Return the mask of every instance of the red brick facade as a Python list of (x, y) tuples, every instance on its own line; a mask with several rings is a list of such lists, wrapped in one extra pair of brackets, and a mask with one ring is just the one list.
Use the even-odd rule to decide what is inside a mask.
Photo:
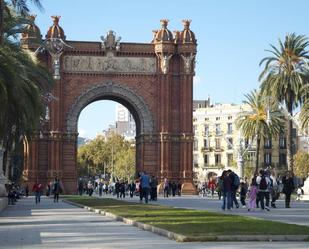
[[(77, 125), (78, 117), (83, 108), (92, 102), (103, 99), (113, 100), (119, 102), (127, 107), (133, 115), (137, 126), (136, 143), (137, 152), (136, 157), (136, 165), (137, 171), (145, 170), (150, 173), (156, 175), (162, 182), (165, 177), (171, 180), (178, 180), (183, 182), (183, 193), (193, 193), (192, 156), (193, 135), (192, 130), (192, 116), (194, 61), (194, 56), (196, 52), (196, 41), (194, 37), (190, 40), (185, 33), (189, 29), (177, 33), (169, 40), (165, 37), (168, 30), (166, 20), (161, 30), (155, 32), (155, 39), (150, 44), (124, 43), (118, 43), (118, 48), (115, 40), (105, 37), (105, 45), (101, 42), (64, 41), (71, 47), (65, 47), (60, 59), (60, 79), (56, 80), (52, 93), (55, 99), (49, 103), (50, 118), (44, 127), (43, 133), (25, 144), (24, 175), (31, 186), (37, 179), (44, 183), (50, 182), (56, 176), (61, 179), (66, 193), (75, 193), (77, 188), (77, 174), (76, 170), (77, 150)], [(131, 72), (126, 72), (126, 65), (119, 72), (115, 67), (105, 71), (94, 70), (93, 66), (98, 67), (90, 61), (95, 60), (105, 62), (108, 55), (113, 59), (124, 58), (124, 63), (130, 64)], [(138, 72), (139, 68), (135, 68), (131, 64), (136, 62), (130, 58), (146, 59), (155, 62), (153, 71), (149, 70), (140, 63), (139, 66), (143, 72)], [(45, 52), (40, 55), (53, 72), (52, 59), (49, 53)], [(83, 61), (89, 60), (89, 65), (77, 65)], [(30, 47), (25, 40), (24, 45)], [(79, 67), (84, 70), (76, 71)], [(49, 39), (53, 35), (49, 33)]]

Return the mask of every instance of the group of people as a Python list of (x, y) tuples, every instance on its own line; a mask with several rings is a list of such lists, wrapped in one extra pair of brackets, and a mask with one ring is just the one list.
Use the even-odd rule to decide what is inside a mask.
[[(59, 194), (61, 194), (63, 189), (62, 185), (59, 179), (55, 177), (54, 181), (49, 184), (47, 184), (46, 189), (46, 196), (53, 194), (54, 203), (59, 201)], [(35, 196), (35, 200), (36, 204), (40, 203), (41, 199), (41, 195), (42, 196), (44, 191), (44, 187), (43, 184), (42, 184), (37, 181), (33, 186), (32, 191), (34, 192)]]
[[(249, 185), (246, 180), (247, 179), (241, 180), (237, 174), (231, 170), (227, 170), (223, 171), (221, 176), (218, 179), (218, 188), (222, 195), (223, 199), (221, 208), (224, 210), (229, 210), (235, 206), (237, 209), (240, 206), (236, 197), (237, 192), (239, 191), (241, 204), (243, 208), (248, 208), (248, 211), (252, 211), (259, 207), (263, 210), (271, 211), (269, 207), (276, 208), (276, 201), (282, 192), (285, 196), (285, 207), (290, 209), (291, 195), (295, 189), (294, 179), (291, 173), (288, 170), (283, 177), (276, 178), (274, 174), (271, 174), (271, 171), (267, 169), (265, 170), (261, 169), (259, 173), (252, 178)], [(246, 199), (248, 200), (246, 204)]]

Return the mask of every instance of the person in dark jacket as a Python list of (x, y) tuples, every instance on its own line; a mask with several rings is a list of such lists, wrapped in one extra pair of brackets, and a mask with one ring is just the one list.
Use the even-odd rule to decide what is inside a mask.
[(223, 211), (224, 210), (227, 208), (229, 210), (231, 209), (232, 201), (231, 195), (232, 191), (232, 182), (230, 177), (229, 176), (228, 172), (224, 170), (225, 171), (223, 171), (218, 183), (222, 192), (223, 196), (223, 202), (221, 207)]
[(290, 208), (290, 201), (291, 195), (295, 188), (293, 178), (290, 172), (288, 171), (286, 171), (286, 173), (284, 177), (282, 178), (283, 190), (282, 192), (285, 194), (285, 206), (286, 208)]

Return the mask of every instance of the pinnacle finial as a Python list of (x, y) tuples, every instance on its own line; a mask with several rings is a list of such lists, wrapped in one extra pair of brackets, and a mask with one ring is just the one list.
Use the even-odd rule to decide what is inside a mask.
[(54, 15), (50, 17), (53, 19), (54, 25), (58, 25), (59, 21), (59, 19), (62, 17), (60, 16)]
[(160, 22), (162, 26), (162, 28), (167, 28), (167, 27), (169, 20), (167, 19), (161, 19)]
[(182, 20), (184, 27), (184, 29), (189, 29), (191, 21), (191, 19), (185, 19), (183, 20)]

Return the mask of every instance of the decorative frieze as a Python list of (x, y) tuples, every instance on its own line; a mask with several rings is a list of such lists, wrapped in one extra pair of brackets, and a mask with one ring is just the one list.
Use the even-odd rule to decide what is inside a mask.
[(140, 57), (115, 57), (112, 52), (108, 52), (106, 56), (97, 56), (75, 55), (65, 55), (63, 58), (63, 68), (64, 72), (74, 72), (97, 73), (131, 73), (152, 74), (156, 73), (156, 58)]

